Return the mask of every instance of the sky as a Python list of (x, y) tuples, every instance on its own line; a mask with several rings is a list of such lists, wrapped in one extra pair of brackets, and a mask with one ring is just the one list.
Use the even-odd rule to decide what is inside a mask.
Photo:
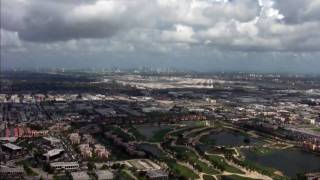
[(320, 73), (320, 0), (1, 0), (1, 62), (2, 68), (107, 68), (113, 67), (126, 68), (149, 67), (166, 67), (187, 70), (212, 72), (217, 71), (245, 71), (289, 73)]

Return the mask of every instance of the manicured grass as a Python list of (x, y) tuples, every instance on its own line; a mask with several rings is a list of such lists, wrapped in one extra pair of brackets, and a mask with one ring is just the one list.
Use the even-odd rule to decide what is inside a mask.
[(206, 135), (205, 135), (200, 138), (199, 141), (204, 144), (211, 145), (215, 145), (215, 141), (213, 139), (209, 139), (210, 134)]
[(135, 127), (130, 127), (128, 131), (134, 135), (137, 140), (146, 140), (146, 137), (139, 132)]
[(158, 130), (153, 136), (150, 140), (152, 142), (163, 142), (165, 135), (173, 129), (169, 128), (166, 128), (164, 129)]
[(168, 167), (174, 172), (186, 178), (187, 179), (196, 179), (200, 177), (187, 167), (183, 166), (179, 164), (174, 160), (168, 160), (167, 163)]
[(178, 130), (175, 132), (171, 133), (172, 136), (179, 136), (186, 132), (190, 131), (197, 128), (201, 128), (199, 127), (195, 127), (194, 126), (190, 127), (182, 128)]
[(213, 129), (212, 127), (209, 127), (207, 128), (196, 130), (193, 132), (187, 135), (187, 137), (194, 137), (202, 133), (209, 131)]
[(219, 167), (225, 169), (223, 170), (231, 173), (245, 174), (243, 173), (245, 172), (243, 172), (239, 169), (235, 167), (231, 166), (228, 164), (227, 163), (223, 157), (216, 155), (208, 155), (207, 157), (209, 161), (213, 164), (218, 166)]
[(112, 133), (116, 135), (126, 141), (134, 141), (135, 139), (135, 137), (133, 137), (129, 134), (122, 130), (121, 128), (117, 127), (113, 127), (112, 129)]
[(243, 160), (233, 159), (234, 162), (239, 165), (248, 169), (254, 170), (260, 173), (268, 176), (276, 180), (284, 180), (289, 179), (288, 177), (284, 176), (280, 176), (276, 174), (275, 173), (276, 170), (272, 168), (263, 166), (254, 162), (247, 160)]
[(222, 154), (226, 155), (230, 154), (228, 155), (236, 154), (235, 150), (234, 149), (226, 148), (219, 148), (221, 149), (213, 147), (211, 149), (207, 151), (209, 154)]
[(245, 177), (244, 177), (236, 175), (230, 175), (228, 176), (222, 176), (222, 180), (256, 180), (251, 178)]
[(178, 146), (174, 146), (170, 148), (175, 152), (178, 159), (189, 162), (190, 164), (194, 165), (195, 168), (202, 172), (209, 174), (217, 174), (220, 172), (218, 171), (212, 167), (208, 166), (209, 165), (199, 160), (199, 157), (192, 151), (186, 148)]
[(316, 132), (320, 132), (320, 128), (316, 128), (312, 129), (312, 130)]
[(134, 180), (133, 176), (132, 178), (131, 175), (129, 175), (127, 171), (123, 170), (121, 170), (120, 174), (119, 172), (120, 177), (125, 179), (128, 180)]

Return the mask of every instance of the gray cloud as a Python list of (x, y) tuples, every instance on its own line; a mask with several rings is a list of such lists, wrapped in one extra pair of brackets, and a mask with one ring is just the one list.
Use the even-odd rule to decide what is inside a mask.
[[(311, 56), (303, 56), (302, 58), (318, 57), (320, 49), (320, 1), (316, 0), (216, 0), (76, 0), (53, 1), (49, 0), (1, 0), (1, 53), (13, 57), (10, 53), (19, 53), (23, 55), (30, 53), (40, 56), (57, 54), (78, 59), (90, 56), (99, 58), (97, 54), (101, 55), (100, 60), (106, 55), (114, 57), (118, 54), (122, 58), (151, 59), (159, 57), (169, 59), (197, 57), (206, 59), (206, 62), (216, 58), (222, 59), (230, 53), (255, 54), (269, 53), (269, 57), (287, 58), (292, 56), (281, 56), (281, 53), (302, 54), (307, 52)], [(240, 57), (237, 55), (229, 59)], [(214, 56), (211, 52), (215, 52)]]
[(37, 41), (42, 42), (59, 41), (63, 41), (72, 39), (109, 37), (114, 35), (119, 31), (125, 30), (130, 23), (133, 24), (132, 19), (128, 13), (128, 6), (132, 5), (129, 1), (125, 4), (121, 1), (85, 1), (76, 3), (69, 1), (32, 0), (26, 1), (18, 1), (4, 0), (1, 15), (2, 19), (1, 24), (2, 28), (13, 31), (17, 31), (20, 38), (27, 41)]
[(278, 0), (280, 1), (275, 1), (275, 8), (279, 9), (284, 16), (284, 20), (286, 23), (295, 24), (300, 24), (309, 21), (320, 21), (320, 1), (318, 0), (289, 0), (291, 1), (285, 0)]

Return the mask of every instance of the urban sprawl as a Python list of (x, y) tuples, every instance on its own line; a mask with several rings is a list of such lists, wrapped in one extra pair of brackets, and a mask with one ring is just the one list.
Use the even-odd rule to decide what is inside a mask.
[(0, 179), (65, 179), (88, 180), (125, 179), (232, 179), (320, 179), (320, 77), (310, 76), (243, 73), (226, 73), (208, 74), (142, 70), (122, 71), (118, 70), (95, 72), (83, 71), (79, 72), (60, 70), (42, 72), (10, 71), (3, 73), (1, 81), (0, 106)]

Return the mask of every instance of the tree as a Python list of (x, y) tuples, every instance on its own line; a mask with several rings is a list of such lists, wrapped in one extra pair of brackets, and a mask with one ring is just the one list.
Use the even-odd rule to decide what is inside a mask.
[(251, 142), (250, 138), (246, 137), (244, 140), (244, 143), (249, 144)]
[(87, 164), (88, 170), (90, 170), (90, 171), (96, 168), (95, 167), (95, 166), (93, 162), (89, 161)]
[(108, 167), (105, 163), (101, 168), (101, 170), (109, 169), (108, 168)]

